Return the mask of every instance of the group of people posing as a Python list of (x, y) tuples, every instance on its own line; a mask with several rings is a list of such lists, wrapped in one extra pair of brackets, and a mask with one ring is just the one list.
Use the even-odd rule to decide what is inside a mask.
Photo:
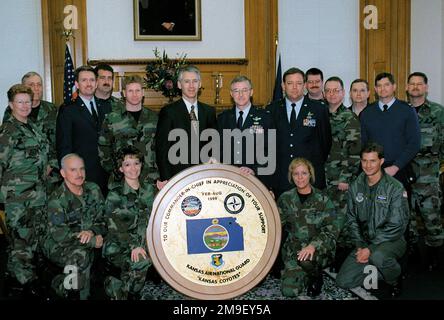
[[(143, 106), (144, 82), (139, 76), (127, 76), (123, 83), (122, 100), (112, 97), (114, 73), (110, 65), (100, 64), (94, 68), (85, 65), (77, 68), (74, 77), (79, 96), (71, 103), (58, 108), (42, 99), (42, 78), (35, 72), (26, 73), (21, 84), (13, 85), (7, 93), (9, 102), (0, 129), (0, 199), (5, 215), (2, 231), (8, 240), (7, 283), (8, 294), (23, 297), (39, 295), (48, 269), (55, 270), (49, 281), (54, 294), (61, 298), (88, 299), (91, 294), (91, 283), (101, 283), (110, 299), (138, 299), (148, 274), (153, 273), (145, 234), (155, 194), (176, 174), (193, 165), (190, 146), (179, 164), (171, 163), (171, 148), (177, 141), (170, 141), (169, 134), (173, 129), (183, 129), (188, 135), (189, 146), (193, 135), (209, 128), (220, 131), (238, 129), (243, 134), (231, 136), (230, 154), (222, 146), (216, 161), (239, 166), (239, 174), (256, 176), (270, 191), (277, 201), (284, 232), (281, 254), (282, 264), (277, 263), (282, 283), (282, 293), (289, 296), (318, 295), (322, 288), (322, 269), (339, 263), (337, 281), (339, 286), (349, 288), (362, 285), (365, 276), (364, 267), (369, 264), (376, 266), (383, 278), (393, 289), (393, 294), (398, 294), (401, 269), (398, 261), (405, 253), (408, 242), (416, 241), (416, 212), (423, 221), (426, 245), (431, 249), (430, 265), (435, 268), (443, 247), (444, 235), (440, 210), (442, 197), (439, 181), (444, 151), (444, 107), (428, 100), (427, 75), (417, 72), (408, 77), (409, 104), (395, 98), (396, 85), (392, 74), (382, 73), (375, 78), (377, 101), (367, 106), (371, 91), (366, 80), (356, 79), (350, 86), (351, 108), (344, 107), (345, 87), (340, 77), (332, 77), (324, 81), (322, 72), (314, 67), (306, 72), (292, 67), (283, 74), (282, 87), (285, 97), (263, 108), (252, 105), (253, 85), (246, 76), (237, 76), (232, 80), (230, 90), (234, 106), (217, 115), (214, 108), (198, 100), (201, 78), (199, 68), (187, 66), (180, 70), (177, 84), (182, 92), (182, 98), (163, 107), (158, 114)], [(265, 151), (276, 163), (274, 174), (259, 174), (264, 161), (246, 154), (252, 150), (245, 142), (256, 145), (256, 140), (276, 136), (275, 147)], [(101, 277), (98, 265), (104, 266), (105, 276)], [(199, 142), (199, 153), (205, 144)]]

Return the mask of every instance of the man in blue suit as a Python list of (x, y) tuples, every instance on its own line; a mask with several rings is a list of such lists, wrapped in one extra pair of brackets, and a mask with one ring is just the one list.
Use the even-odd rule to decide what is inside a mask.
[(277, 130), (277, 167), (274, 178), (274, 189), (276, 199), (284, 192), (292, 188), (288, 178), (288, 167), (291, 161), (296, 158), (301, 157), (308, 159), (313, 165), (315, 170), (315, 179), (314, 186), (320, 189), (324, 189), (326, 185), (325, 178), (324, 165), (330, 151), (332, 142), (330, 122), (327, 108), (319, 102), (311, 99), (304, 95), (305, 79), (303, 71), (297, 68), (291, 68), (283, 74), (282, 88), (285, 93), (285, 98), (273, 102), (267, 106), (267, 110), (270, 111), (274, 122), (274, 126)]
[(75, 84), (79, 91), (79, 96), (69, 105), (65, 105), (61, 107), (58, 113), (56, 127), (56, 145), (57, 155), (59, 162), (66, 154), (75, 153), (84, 159), (86, 172), (86, 180), (93, 182), (99, 185), (103, 194), (106, 195), (107, 191), (107, 183), (108, 177), (100, 163), (98, 152), (98, 139), (100, 128), (106, 114), (111, 111), (111, 105), (101, 103), (95, 98), (94, 94), (97, 87), (96, 75), (93, 68), (89, 66), (81, 66), (75, 70)]

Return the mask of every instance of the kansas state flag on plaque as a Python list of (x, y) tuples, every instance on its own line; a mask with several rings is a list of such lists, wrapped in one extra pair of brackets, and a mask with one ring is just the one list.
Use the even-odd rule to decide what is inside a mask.
[(235, 251), (244, 251), (244, 246), (243, 229), (240, 225), (236, 223), (236, 218), (228, 217), (225, 218), (199, 219), (186, 220), (188, 254), (194, 254), (220, 252)]

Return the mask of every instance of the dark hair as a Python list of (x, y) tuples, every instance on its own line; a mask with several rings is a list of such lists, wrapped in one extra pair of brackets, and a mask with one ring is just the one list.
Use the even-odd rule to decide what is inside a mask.
[(352, 86), (357, 83), (365, 83), (366, 85), (367, 91), (371, 90), (369, 88), (369, 84), (367, 80), (361, 79), (359, 78), (354, 80), (353, 81), (350, 86), (350, 91), (352, 90)]
[(362, 159), (363, 154), (366, 153), (376, 152), (378, 154), (378, 158), (380, 159), (384, 158), (384, 151), (383, 147), (379, 144), (374, 142), (369, 142), (362, 148), (360, 154), (360, 158)]
[(417, 76), (422, 77), (424, 81), (425, 84), (428, 84), (428, 78), (425, 73), (421, 72), (414, 72), (408, 76), (408, 83), (412, 77)]
[(333, 76), (329, 78), (325, 81), (325, 85), (328, 82), (335, 81), (340, 83), (342, 90), (344, 87), (344, 85), (342, 79), (336, 76)]
[(309, 75), (320, 75), (322, 82), (324, 78), (323, 76), (323, 72), (320, 69), (316, 68), (310, 68), (310, 69), (306, 71), (305, 80), (306, 82), (307, 80)]
[(30, 97), (32, 102), (34, 94), (31, 88), (25, 85), (21, 84), (15, 84), (7, 91), (7, 95), (8, 99), (9, 102), (13, 102), (16, 95), (21, 93), (28, 94)]
[(87, 72), (92, 72), (95, 76), (96, 78), (96, 74), (94, 68), (88, 65), (84, 65), (77, 68), (74, 73), (75, 79), (75, 81), (78, 81), (80, 72), (89, 71)]
[(283, 73), (283, 77), (282, 81), (285, 82), (286, 77), (293, 74), (300, 74), (302, 76), (304, 83), (305, 81), (305, 76), (304, 72), (301, 69), (293, 67), (285, 71), (284, 75)]
[(137, 158), (142, 164), (143, 162), (143, 156), (141, 152), (135, 147), (131, 145), (127, 145), (118, 150), (117, 155), (116, 161), (117, 163), (117, 168), (120, 168), (126, 156), (130, 156), (133, 158)]
[(95, 67), (94, 71), (96, 75), (97, 78), (98, 76), (98, 72), (101, 70), (108, 71), (112, 73), (113, 79), (114, 77), (114, 71), (112, 67), (108, 64), (104, 63), (100, 63)]
[(375, 86), (377, 86), (377, 82), (383, 79), (384, 78), (388, 78), (391, 83), (394, 84), (395, 84), (395, 80), (393, 75), (391, 73), (383, 72), (378, 74), (375, 79)]

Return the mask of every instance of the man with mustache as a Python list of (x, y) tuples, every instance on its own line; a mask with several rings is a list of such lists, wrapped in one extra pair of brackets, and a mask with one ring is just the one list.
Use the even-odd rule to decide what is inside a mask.
[(112, 95), (113, 91), (114, 77), (114, 72), (113, 68), (109, 65), (104, 63), (99, 63), (94, 70), (96, 75), (97, 81), (97, 87), (95, 93), (95, 97), (98, 104), (105, 104), (110, 105), (113, 110), (115, 108), (113, 107), (121, 101), (113, 96)]
[(56, 144), (57, 154), (59, 161), (66, 155), (70, 153), (75, 153), (84, 158), (86, 174), (86, 180), (94, 182), (100, 186), (103, 194), (107, 194), (107, 183), (108, 177), (100, 163), (98, 152), (98, 140), (99, 132), (106, 113), (111, 112), (111, 105), (99, 104), (95, 99), (94, 95), (97, 85), (96, 75), (93, 68), (89, 66), (81, 66), (75, 70), (75, 84), (79, 91), (78, 97), (69, 105), (65, 105), (60, 108), (57, 118), (56, 133)]
[(320, 69), (316, 68), (310, 68), (306, 73), (305, 77), (306, 85), (307, 95), (311, 100), (315, 100), (326, 106), (327, 106), (327, 103), (324, 97), (323, 88), (323, 73)]
[[(412, 208), (416, 213), (420, 215), (423, 221), (425, 230), (425, 240), (426, 248), (424, 264), (429, 270), (437, 269), (444, 260), (444, 233), (440, 210), (442, 201), (442, 196), (439, 183), (439, 178), (442, 173), (442, 169), (444, 161), (444, 106), (427, 99), (428, 89), (428, 78), (423, 72), (414, 72), (408, 76), (407, 92), (410, 104), (416, 112), (418, 116), (421, 133), (421, 147), (419, 152), (413, 160), (412, 165), (417, 180), (412, 186)], [(416, 219), (412, 219), (412, 223), (416, 223)]]
[(61, 274), (55, 276), (51, 284), (53, 289), (58, 296), (77, 299), (86, 300), (90, 294), (90, 276), (94, 258), (94, 249), (103, 247), (103, 237), (106, 231), (106, 226), (104, 218), (104, 199), (98, 186), (94, 183), (85, 181), (85, 165), (83, 159), (76, 154), (71, 153), (64, 156), (61, 161), (61, 168), (60, 172), (64, 179), (64, 183), (49, 196), (48, 209), (48, 226), (43, 248), (45, 255), (56, 265), (61, 268), (63, 273), (67, 266), (76, 277), (72, 279), (72, 289), (67, 288), (65, 283), (66, 273)]

